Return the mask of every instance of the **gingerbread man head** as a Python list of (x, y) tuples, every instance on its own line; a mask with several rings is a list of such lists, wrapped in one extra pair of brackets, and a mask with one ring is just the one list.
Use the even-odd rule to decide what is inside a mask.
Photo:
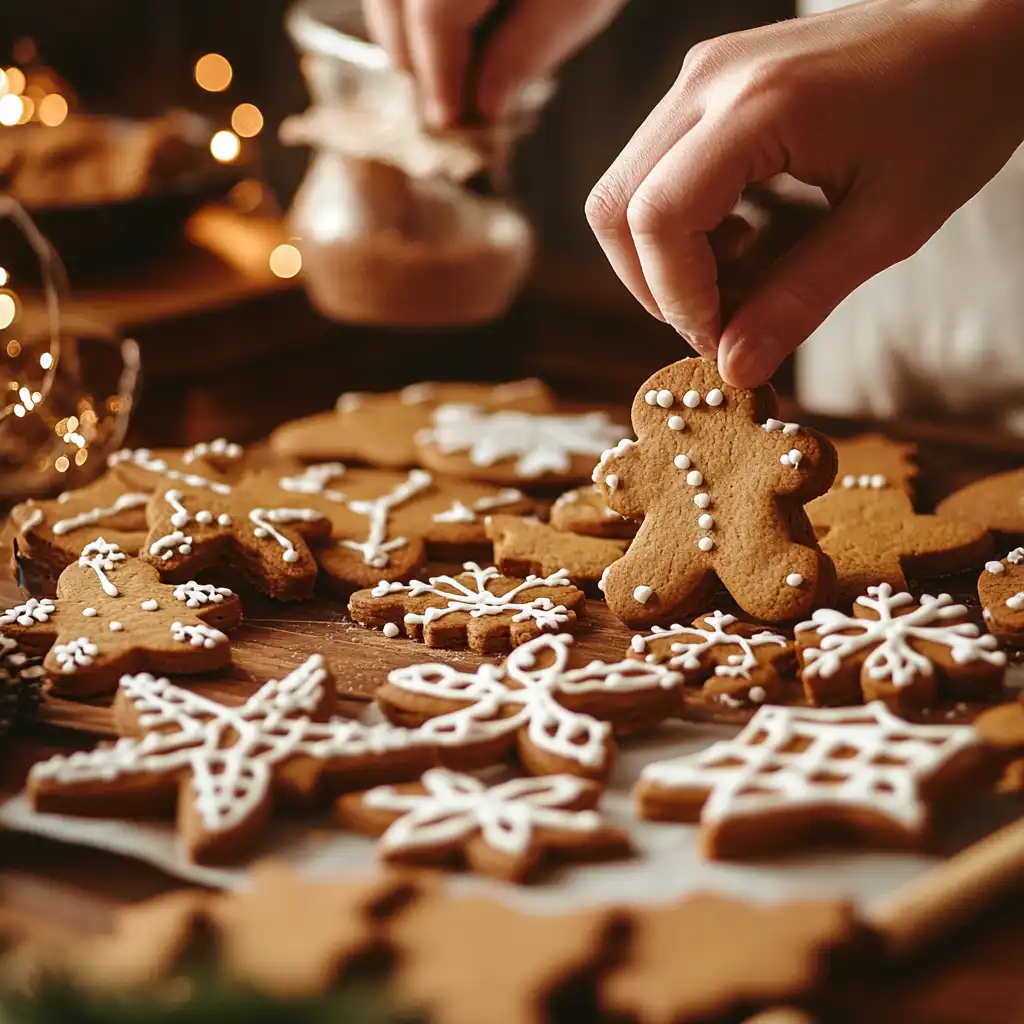
[(835, 579), (831, 562), (819, 549), (803, 504), (828, 490), (836, 473), (836, 451), (825, 437), (801, 426), (776, 420), (777, 400), (769, 384), (753, 390), (729, 387), (707, 360), (690, 357), (658, 371), (640, 388), (631, 411), (637, 442), (625, 440), (603, 455), (593, 475), (610, 507), (620, 514), (643, 522), (627, 554), (607, 570), (602, 586), (610, 609), (622, 620), (637, 628), (697, 614), (720, 581), (748, 616), (766, 622), (796, 621), (829, 597)]

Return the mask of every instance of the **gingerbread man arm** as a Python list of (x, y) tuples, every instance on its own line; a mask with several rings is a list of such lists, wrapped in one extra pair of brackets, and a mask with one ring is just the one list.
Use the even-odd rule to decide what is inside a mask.
[(834, 481), (838, 467), (838, 459), (834, 447), (829, 440), (817, 432), (793, 423), (786, 423), (770, 417), (759, 429), (765, 434), (763, 438), (755, 436), (754, 440), (762, 444), (773, 471), (767, 475), (775, 495), (791, 497), (801, 502), (806, 502), (826, 493)]
[(646, 502), (641, 488), (636, 485), (645, 475), (647, 456), (637, 443), (629, 439), (622, 439), (615, 447), (604, 452), (594, 470), (592, 479), (597, 484), (606, 505), (621, 516), (635, 520), (643, 519)]

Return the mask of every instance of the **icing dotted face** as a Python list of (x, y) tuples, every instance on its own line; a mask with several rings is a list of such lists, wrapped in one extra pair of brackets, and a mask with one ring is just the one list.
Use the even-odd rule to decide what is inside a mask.
[(856, 488), (880, 490), (888, 486), (888, 482), (885, 476), (878, 474), (862, 474), (858, 476), (851, 474), (846, 474), (841, 479), (841, 486), (845, 489), (852, 489)]

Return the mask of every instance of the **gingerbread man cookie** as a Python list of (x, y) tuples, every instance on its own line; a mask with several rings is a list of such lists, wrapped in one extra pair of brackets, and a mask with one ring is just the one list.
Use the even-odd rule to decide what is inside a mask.
[(307, 462), (350, 461), (396, 470), (415, 467), (419, 462), (413, 439), (418, 431), (429, 426), (432, 413), (440, 405), (450, 403), (468, 404), (487, 409), (515, 409), (527, 412), (548, 412), (554, 407), (554, 398), (548, 389), (535, 378), (505, 384), (447, 383), (425, 382), (408, 386), (400, 391), (380, 394), (349, 392), (340, 396), (335, 409), (283, 424), (271, 434), (270, 445), (279, 455)]
[(637, 532), (638, 524), (612, 510), (605, 502), (599, 487), (591, 484), (564, 492), (554, 503), (551, 509), (550, 523), (555, 529), (584, 535), (612, 539), (632, 539)]
[(493, 566), (484, 568), (473, 562), (466, 562), (463, 573), (403, 583), (383, 581), (375, 587), (352, 594), (348, 613), (361, 625), (381, 628), (386, 637), (395, 638), (402, 634), (421, 639), (428, 647), (467, 648), (482, 654), (504, 651), (529, 641), (548, 631), (571, 630), (584, 610), (585, 594), (570, 583), (564, 568), (544, 578), (531, 576), (521, 580), (504, 576)]
[(835, 475), (836, 455), (829, 441), (815, 432), (774, 418), (777, 398), (769, 384), (752, 391), (728, 387), (706, 359), (684, 359), (657, 372), (640, 388), (631, 410), (638, 441), (624, 440), (603, 455), (593, 474), (609, 507), (627, 517), (644, 520), (626, 555), (608, 569), (603, 587), (610, 610), (630, 626), (644, 627), (696, 614), (719, 580), (748, 616), (765, 622), (797, 620), (830, 596), (835, 579), (830, 561), (819, 549), (802, 504), (827, 490)]
[(845, 704), (882, 700), (898, 711), (932, 706), (942, 697), (955, 700), (987, 699), (999, 693), (1007, 661), (994, 636), (980, 631), (965, 606), (956, 604), (949, 594), (913, 596), (906, 592), (896, 593), (889, 584), (880, 584), (855, 600), (852, 616), (833, 609), (817, 609), (811, 620), (797, 625), (795, 633), (805, 694), (811, 703), (822, 705)]
[(1018, 645), (1024, 638), (1024, 548), (1016, 547), (1000, 560), (987, 561), (978, 581), (978, 593), (987, 627), (995, 636)]

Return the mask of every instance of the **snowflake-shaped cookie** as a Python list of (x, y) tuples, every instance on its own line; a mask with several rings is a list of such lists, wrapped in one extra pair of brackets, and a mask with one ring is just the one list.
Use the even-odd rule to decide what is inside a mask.
[(920, 846), (929, 838), (928, 803), (947, 786), (988, 775), (991, 764), (973, 727), (913, 724), (897, 717), (880, 701), (852, 709), (809, 709), (763, 706), (735, 739), (718, 742), (695, 754), (647, 765), (635, 790), (640, 817), (656, 820), (701, 821), (704, 853), (713, 858), (747, 857), (779, 852), (825, 834), (862, 835), (877, 845)]
[(692, 625), (674, 624), (667, 628), (655, 627), (651, 634), (633, 636), (629, 656), (667, 665), (683, 674), (686, 682), (691, 685), (703, 683), (703, 692), (709, 699), (728, 704), (747, 702), (754, 704), (770, 703), (779, 699), (782, 687), (781, 671), (791, 665), (795, 658), (793, 642), (784, 636), (738, 620), (735, 616), (716, 610), (695, 620)]
[(100, 538), (84, 547), (77, 561), (63, 571), (58, 581), (56, 599), (32, 599), (0, 613), (0, 629), (19, 641), (26, 653), (47, 653), (43, 663), (53, 690), (79, 697), (113, 691), (121, 673), (147, 669), (180, 673), (200, 673), (219, 669), (230, 663), (230, 647), (223, 629), (231, 629), (241, 621), (241, 604), (231, 591), (189, 581), (177, 587), (161, 583), (158, 571)]
[(340, 797), (336, 807), (344, 824), (380, 836), (379, 849), (385, 861), (425, 865), (463, 863), (472, 871), (512, 881), (523, 881), (549, 855), (593, 857), (627, 853), (630, 844), (622, 831), (608, 827), (595, 809), (602, 789), (597, 783), (571, 775), (519, 778), (489, 786), (475, 777), (438, 767), (427, 771), (419, 782), (384, 786)]
[(564, 569), (545, 577), (530, 576), (523, 580), (504, 576), (493, 566), (485, 568), (469, 561), (458, 576), (439, 576), (407, 583), (381, 581), (376, 587), (355, 593), (349, 603), (351, 618), (363, 625), (382, 628), (386, 636), (397, 637), (402, 630), (410, 637), (421, 637), (427, 646), (454, 648), (467, 646), (478, 653), (501, 651), (528, 642), (543, 632), (573, 627), (585, 601), (583, 592), (571, 585)]
[(540, 415), (515, 411), (488, 412), (471, 405), (445, 405), (435, 410), (432, 427), (417, 435), (416, 441), (421, 460), (428, 468), (451, 475), (502, 483), (513, 483), (519, 480), (539, 480), (568, 483), (586, 480), (598, 456), (622, 435), (623, 429), (602, 412), (573, 415)]
[(598, 661), (576, 668), (569, 667), (572, 637), (566, 634), (543, 635), (513, 650), (500, 668), (486, 663), (470, 674), (443, 664), (412, 666), (394, 670), (374, 697), (390, 720), (404, 724), (430, 723), (439, 734), (456, 736), (467, 748), (467, 758), (461, 761), (451, 753), (445, 762), (464, 769), (500, 762), (514, 748), (522, 765), (533, 775), (566, 773), (599, 779), (607, 776), (614, 747), (613, 736), (652, 726), (677, 712), (682, 675), (666, 667), (631, 660), (609, 663)]
[(833, 609), (818, 609), (810, 621), (797, 625), (796, 638), (804, 687), (809, 700), (817, 704), (846, 704), (880, 699), (896, 709), (932, 706), (942, 696), (962, 700), (988, 696), (999, 689), (1007, 659), (993, 636), (982, 632), (969, 619), (969, 611), (946, 594), (924, 595), (917, 601), (908, 593), (895, 593), (889, 584), (881, 584), (855, 600), (852, 616)]

